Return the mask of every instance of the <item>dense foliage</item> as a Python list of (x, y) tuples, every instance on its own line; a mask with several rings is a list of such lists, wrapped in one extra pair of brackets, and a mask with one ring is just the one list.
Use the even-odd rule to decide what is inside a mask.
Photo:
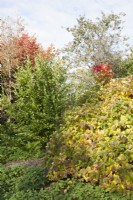
[(29, 36), (25, 31), (20, 17), (15, 22), (7, 18), (0, 21), (0, 200), (45, 200), (49, 200), (53, 199), (58, 200), (92, 200), (96, 199), (105, 200), (133, 200), (133, 91), (133, 53), (132, 49), (127, 57), (126, 52), (126, 38), (121, 35), (122, 23), (121, 18), (122, 14), (117, 15), (113, 13), (106, 15), (102, 12), (102, 16), (94, 21), (81, 17), (77, 21), (77, 25), (67, 30), (73, 34), (73, 40), (66, 47), (59, 57), (58, 51), (51, 46), (44, 50), (34, 37)]
[(106, 191), (114, 190), (126, 191), (133, 190), (133, 178), (132, 174), (133, 162), (133, 150), (132, 146), (133, 140), (133, 89), (133, 76), (122, 79), (114, 79), (101, 90), (99, 99), (101, 99), (97, 105), (93, 104), (87, 104), (66, 114), (66, 125), (62, 127), (61, 131), (52, 135), (52, 136), (47, 148), (46, 161), (49, 172), (49, 178), (52, 180), (58, 180), (62, 178), (67, 178), (69, 175), (100, 186), (106, 189)]
[(101, 83), (105, 83), (108, 82), (112, 77), (113, 79), (113, 70), (111, 65), (107, 64), (96, 64), (98, 65), (94, 65), (92, 68), (92, 71), (96, 80), (97, 81)]
[(127, 76), (132, 74), (133, 76), (133, 49), (132, 49), (130, 54), (128, 56), (124, 61), (122, 64), (124, 67), (122, 67), (124, 70), (122, 74), (123, 78), (125, 76)]
[(105, 200), (120, 200), (118, 199), (126, 200), (130, 200), (133, 198), (133, 194), (127, 195), (128, 194), (114, 193), (109, 193), (97, 186), (92, 185), (88, 183), (83, 183), (83, 182), (72, 179), (62, 180), (58, 182), (56, 182), (50, 183), (47, 178), (46, 175), (47, 174), (45, 169), (41, 167), (32, 167), (28, 168), (26, 167), (22, 167), (18, 166), (20, 167), (5, 168), (1, 168), (0, 171), (1, 175), (0, 184), (1, 188), (0, 189), (0, 195), (1, 200), (25, 200), (23, 199), (32, 200), (49, 200), (53, 199), (58, 200), (98, 200), (96, 199)]
[(62, 120), (62, 116), (65, 109), (69, 105), (68, 96), (68, 85), (66, 82), (66, 77), (65, 68), (63, 67), (61, 62), (55, 60), (51, 61), (48, 61), (42, 58), (36, 60), (34, 71), (32, 68), (32, 63), (28, 62), (25, 68), (20, 69), (16, 75), (16, 83), (14, 87), (14, 98), (15, 100), (13, 104), (5, 104), (6, 100), (6, 96), (2, 100), (2, 110), (4, 110), (7, 119), (0, 125), (0, 129), (1, 147), (0, 152), (1, 162), (6, 162), (10, 160), (21, 159), (25, 159), (31, 157), (38, 157), (44, 150), (49, 137), (54, 131), (58, 129), (60, 125)]
[(37, 41), (36, 37), (28, 35), (24, 29), (24, 27), (23, 22), (21, 18), (19, 18), (16, 20), (14, 20), (9, 17), (2, 20), (0, 20), (0, 65), (1, 63), (0, 72), (0, 94), (2, 93), (2, 89), (7, 96), (9, 101), (13, 101), (13, 91), (15, 79), (15, 72), (22, 68), (26, 65), (27, 61), (28, 57), (29, 58), (32, 64), (32, 68), (34, 67), (35, 63), (35, 57), (40, 55), (47, 60), (50, 60), (53, 56), (55, 53), (54, 48), (51, 46), (44, 50), (40, 44)]
[(48, 50), (43, 50), (43, 49), (39, 43), (37, 43), (37, 41), (35, 37), (33, 36), (31, 37), (27, 34), (22, 34), (21, 37), (17, 38), (16, 41), (16, 47), (18, 50), (18, 56), (17, 54), (18, 62), (19, 66), (23, 66), (24, 65), (27, 63), (27, 58), (29, 58), (32, 64), (32, 67), (34, 67), (35, 63), (35, 59), (37, 55), (41, 54), (46, 60), (50, 60), (48, 59), (52, 58), (52, 54), (54, 49), (52, 46), (47, 49)]

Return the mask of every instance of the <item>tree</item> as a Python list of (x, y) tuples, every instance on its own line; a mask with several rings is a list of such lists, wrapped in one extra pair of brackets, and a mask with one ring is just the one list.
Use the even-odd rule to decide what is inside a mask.
[[(65, 109), (69, 105), (68, 90), (69, 92), (68, 84), (66, 81), (67, 77), (66, 74), (66, 70), (63, 66), (61, 61), (54, 58), (49, 61), (43, 58), (37, 58), (35, 62), (35, 67), (33, 71), (32, 66), (32, 62), (28, 61), (24, 68), (19, 69), (19, 70), (16, 74), (16, 82), (14, 88), (14, 103), (7, 105), (6, 111), (6, 115), (10, 118), (10, 122), (6, 119), (5, 125), (1, 126), (1, 139), (2, 143), (1, 152), (8, 143), (9, 155), (10, 159), (25, 159), (31, 157), (38, 157), (42, 153), (41, 149), (45, 150), (45, 146), (48, 141), (51, 134), (60, 127)], [(8, 150), (3, 150), (2, 157), (6, 155)], [(5, 140), (6, 137), (9, 140)]]
[(43, 49), (34, 36), (29, 36), (29, 35), (25, 33), (23, 22), (21, 18), (14, 20), (11, 18), (7, 18), (0, 21), (0, 64), (1, 62), (2, 66), (0, 69), (1, 73), (0, 78), (0, 93), (2, 93), (2, 87), (4, 91), (4, 92), (7, 96), (9, 101), (13, 101), (13, 90), (15, 79), (14, 75), (17, 70), (21, 67), (23, 67), (26, 65), (27, 59), (30, 59), (32, 63), (32, 68), (34, 67), (35, 61), (35, 57), (41, 53), (44, 58), (47, 59), (53, 58), (52, 57), (55, 52), (54, 53), (54, 48), (51, 46), (49, 47), (45, 50)]
[(72, 28), (67, 28), (68, 32), (71, 32), (73, 36), (73, 41), (68, 44), (64, 50), (64, 56), (67, 61), (66, 64), (73, 68), (81, 67), (82, 68), (89, 68), (94, 65), (99, 64), (105, 63), (112, 65), (115, 73), (115, 76), (119, 76), (120, 67), (119, 64), (121, 61), (124, 54), (125, 56), (125, 51), (127, 46), (127, 42), (126, 44), (127, 39), (126, 37), (122, 35), (122, 23), (121, 17), (125, 15), (123, 13), (117, 14), (112, 13), (106, 16), (103, 12), (101, 18), (98, 18), (94, 21), (87, 19), (84, 17), (79, 17), (77, 20), (77, 25), (76, 25)]
[(30, 59), (32, 64), (32, 67), (34, 67), (35, 63), (35, 59), (37, 55), (42, 54), (43, 58), (48, 59), (52, 58), (53, 50), (54, 52), (54, 47), (51, 46), (49, 47), (45, 50), (43, 49), (39, 43), (38, 44), (35, 36), (30, 36), (27, 34), (23, 34), (21, 37), (17, 38), (16, 43), (17, 44), (18, 52), (19, 52), (17, 56), (19, 61), (19, 65), (22, 66), (26, 65), (27, 59)]
[(84, 17), (79, 17), (77, 20), (77, 25), (71, 28), (66, 29), (73, 35), (73, 40), (62, 50), (66, 66), (68, 67), (69, 79), (72, 85), (73, 89), (74, 102), (77, 104), (92, 100), (94, 96), (94, 101), (99, 86), (96, 85), (96, 81), (92, 70), (93, 66), (102, 65), (107, 65), (112, 66), (113, 77), (121, 77), (124, 72), (125, 74), (125, 65), (122, 65), (123, 59), (123, 54), (125, 57), (125, 53), (127, 46), (127, 38), (122, 35), (122, 25), (123, 23), (121, 19), (124, 15), (123, 13), (117, 14), (119, 15), (113, 13), (106, 15), (102, 12), (101, 18), (97, 18), (97, 19), (93, 21)]
[(36, 38), (35, 37), (31, 37), (27, 34), (23, 34), (21, 37), (17, 38), (17, 46), (19, 50), (18, 57), (20, 64), (21, 65), (25, 65), (27, 61), (27, 58), (28, 56), (31, 61), (33, 65), (34, 63), (35, 55), (37, 55), (39, 53), (40, 49), (40, 45), (36, 42)]
[(0, 21), (0, 62), (2, 66), (0, 70), (1, 70), (1, 78), (0, 76), (1, 82), (1, 88), (3, 85), (4, 89), (4, 93), (5, 92), (7, 96), (9, 101), (13, 100), (12, 99), (12, 90), (13, 84), (12, 86), (13, 80), (13, 74), (14, 70), (18, 67), (18, 60), (17, 56), (18, 52), (18, 49), (16, 45), (16, 38), (20, 37), (24, 31), (24, 28), (23, 21), (20, 17), (15, 20), (9, 17), (8, 18), (2, 19)]
[[(15, 92), (14, 90), (16, 100), (12, 106), (14, 112), (12, 111), (15, 121), (19, 121), (19, 125), (25, 126), (25, 124), (29, 124), (29, 131), (31, 126), (34, 130), (33, 132), (38, 132), (39, 135), (43, 137), (44, 136), (46, 141), (48, 138), (50, 133), (51, 133), (59, 126), (63, 112), (67, 103), (68, 98), (67, 95), (67, 85), (66, 81), (67, 77), (66, 74), (65, 69), (60, 61), (53, 60), (49, 61), (43, 58), (37, 58), (35, 64), (35, 68), (33, 72), (32, 68), (32, 64), (30, 60), (25, 67), (21, 69), (17, 72), (16, 77)], [(17, 112), (16, 114), (15, 109)]]

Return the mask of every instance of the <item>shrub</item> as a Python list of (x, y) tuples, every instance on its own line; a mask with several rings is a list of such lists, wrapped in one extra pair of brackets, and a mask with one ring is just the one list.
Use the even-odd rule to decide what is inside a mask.
[(83, 183), (83, 182), (72, 179), (61, 180), (57, 182), (54, 182), (50, 184), (47, 178), (46, 177), (46, 172), (44, 169), (36, 167), (37, 168), (33, 168), (21, 167), (17, 167), (0, 168), (1, 176), (0, 200), (25, 200), (23, 199), (31, 200), (52, 200), (50, 199), (59, 200), (98, 200), (96, 199), (105, 200), (120, 200), (118, 199), (127, 200), (131, 200), (133, 196), (133, 194), (127, 195), (129, 196), (118, 193), (113, 193), (107, 192), (99, 187), (98, 186), (94, 186), (89, 183)]
[(66, 71), (65, 67), (63, 67), (63, 63), (55, 58), (52, 60), (46, 60), (43, 58), (37, 58), (33, 71), (32, 67), (32, 63), (27, 61), (27, 65), (19, 70), (16, 74), (16, 82), (14, 88), (14, 102), (11, 104), (7, 104), (5, 100), (6, 98), (2, 96), (2, 106), (0, 105), (2, 111), (4, 111), (7, 118), (5, 122), (0, 126), (0, 144), (2, 145), (2, 149), (0, 151), (1, 162), (7, 162), (13, 160), (23, 160), (31, 158), (37, 158), (42, 156), (45, 150), (45, 146), (48, 141), (51, 134), (60, 127), (60, 125), (64, 111), (69, 104), (69, 100), (68, 96), (69, 90), (69, 85), (70, 84), (66, 83), (67, 78)]
[(61, 128), (60, 132), (54, 134), (47, 146), (46, 159), (46, 165), (49, 170), (49, 179), (56, 181), (63, 178), (72, 177), (79, 178), (84, 181), (94, 184), (106, 189), (106, 191), (129, 191), (133, 190), (133, 175), (132, 171), (133, 167), (133, 96), (133, 77), (131, 76), (126, 78), (116, 79), (105, 85), (101, 91), (101, 96), (98, 105), (91, 104), (87, 104), (70, 112), (66, 113), (65, 126)]
[[(39, 191), (41, 187), (46, 185), (48, 184), (48, 180), (46, 177), (46, 171), (44, 168), (38, 167), (30, 167), (19, 166), (15, 167), (4, 167), (6, 168), (1, 167), (0, 170), (1, 175), (0, 182), (0, 196), (2, 200), (7, 199), (19, 199), (19, 195), (22, 196), (26, 195), (27, 191), (30, 191), (31, 194), (33, 190)], [(16, 196), (17, 194), (18, 198), (13, 197), (11, 196)], [(22, 199), (21, 197), (20, 199)]]
[(108, 82), (112, 77), (113, 79), (113, 70), (111, 65), (107, 64), (97, 64), (96, 66), (95, 64), (92, 68), (92, 71), (96, 80), (99, 82), (104, 82), (104, 83)]

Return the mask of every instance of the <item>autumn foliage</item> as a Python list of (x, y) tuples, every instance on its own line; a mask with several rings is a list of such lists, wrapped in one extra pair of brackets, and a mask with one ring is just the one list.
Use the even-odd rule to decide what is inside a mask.
[(35, 57), (40, 54), (43, 58), (48, 59), (50, 59), (52, 56), (52, 52), (54, 48), (52, 46), (47, 49), (48, 50), (43, 50), (40, 44), (38, 43), (37, 42), (35, 37), (33, 36), (31, 37), (27, 34), (23, 34), (22, 36), (17, 39), (17, 41), (16, 41), (19, 52), (17, 57), (18, 57), (20, 65), (25, 65), (27, 60), (27, 58), (29, 58), (33, 65), (34, 67), (35, 61)]
[(52, 59), (55, 54), (55, 50), (53, 46), (49, 46), (46, 50), (43, 49), (34, 36), (30, 36), (27, 34), (22, 34), (18, 37), (16, 37), (8, 38), (8, 42), (2, 41), (1, 40), (0, 47), (0, 63), (2, 63), (2, 68), (0, 69), (1, 71), (0, 82), (2, 82), (0, 86), (0, 92), (2, 92), (2, 87), (4, 92), (8, 97), (10, 102), (11, 101), (13, 100), (13, 91), (15, 80), (14, 74), (21, 68), (25, 66), (27, 62), (28, 58), (30, 60), (32, 69), (35, 65), (35, 61), (36, 57), (41, 57), (44, 59), (48, 60)]
[(66, 113), (65, 120), (65, 125), (61, 128), (61, 132), (53, 134), (47, 148), (45, 166), (47, 165), (49, 172), (49, 178), (56, 181), (63, 178), (71, 177), (71, 176), (101, 187), (106, 189), (106, 191), (128, 191), (133, 190), (133, 171), (132, 173), (133, 165), (133, 118), (133, 76), (121, 79), (113, 79), (101, 89), (99, 99), (101, 100), (96, 104), (86, 104), (83, 106)]
[(27, 34), (23, 34), (20, 38), (17, 39), (17, 44), (19, 51), (19, 53), (18, 57), (21, 64), (26, 64), (27, 57), (28, 55), (30, 59), (34, 64), (34, 58), (36, 54), (38, 54), (40, 47), (38, 43), (37, 45), (36, 39), (35, 37), (31, 37)]
[(112, 77), (113, 79), (113, 70), (111, 65), (107, 64), (96, 64), (98, 65), (94, 65), (92, 68), (92, 71), (96, 80), (99, 82), (105, 82), (111, 79)]

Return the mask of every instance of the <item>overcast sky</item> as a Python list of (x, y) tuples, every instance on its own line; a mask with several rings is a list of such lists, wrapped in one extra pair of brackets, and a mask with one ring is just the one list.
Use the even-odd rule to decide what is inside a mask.
[(105, 13), (110, 13), (112, 10), (114, 13), (125, 12), (126, 16), (124, 18), (125, 24), (124, 33), (130, 37), (130, 41), (133, 45), (133, 0), (0, 0), (0, 19), (9, 16), (21, 16), (24, 20), (26, 25), (26, 29), (31, 35), (36, 34), (37, 40), (40, 43), (45, 47), (46, 47), (52, 44), (57, 48), (61, 48), (62, 47), (69, 42), (72, 38), (71, 33), (66, 32), (66, 27), (71, 27), (76, 24), (76, 20), (81, 14), (92, 20), (100, 16), (102, 10)]

